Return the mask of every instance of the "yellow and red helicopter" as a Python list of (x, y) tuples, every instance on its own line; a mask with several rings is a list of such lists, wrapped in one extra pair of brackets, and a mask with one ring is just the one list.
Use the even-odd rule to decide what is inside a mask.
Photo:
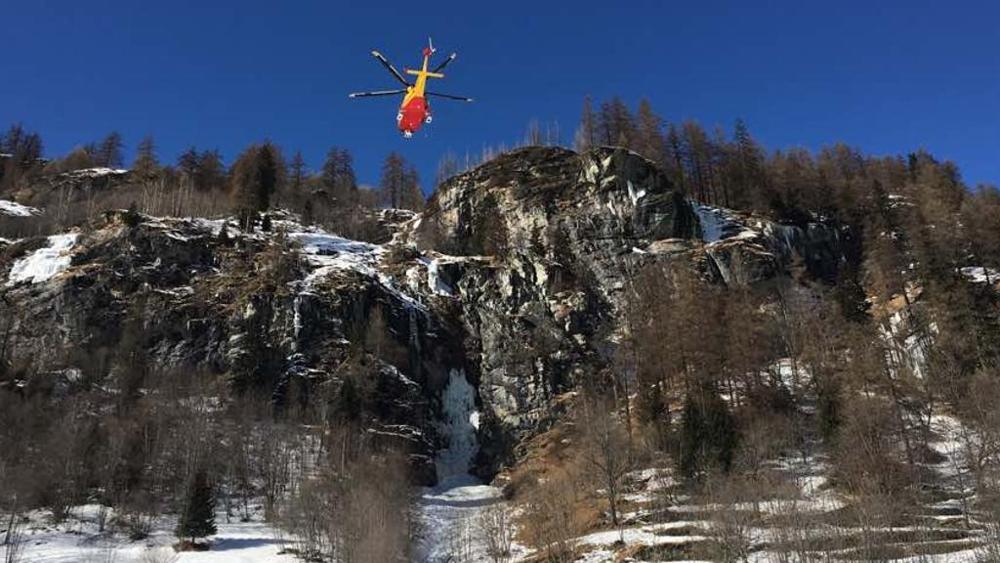
[(352, 93), (348, 96), (354, 98), (388, 96), (404, 94), (397, 116), (397, 125), (404, 137), (409, 138), (425, 123), (431, 123), (432, 118), (427, 97), (434, 97), (469, 102), (473, 101), (471, 98), (426, 91), (427, 78), (445, 78), (440, 72), (458, 56), (454, 52), (432, 70), (428, 70), (430, 58), (436, 51), (430, 38), (427, 45), (422, 51), (423, 61), (421, 70), (404, 69), (406, 74), (416, 76), (415, 82), (411, 83), (378, 51), (372, 51), (372, 55), (405, 87), (400, 89)]

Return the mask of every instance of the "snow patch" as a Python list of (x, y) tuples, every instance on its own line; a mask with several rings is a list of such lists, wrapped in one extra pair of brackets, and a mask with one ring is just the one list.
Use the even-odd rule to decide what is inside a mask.
[(71, 263), (70, 251), (80, 236), (76, 233), (48, 236), (48, 246), (35, 251), (14, 263), (9, 275), (8, 286), (12, 286), (19, 283), (26, 282), (34, 284), (46, 281), (68, 268)]
[(40, 214), (40, 210), (36, 208), (27, 206), (8, 200), (4, 200), (0, 199), (0, 215), (3, 215), (19, 217), (28, 217)]
[(644, 545), (648, 546), (661, 545), (682, 545), (709, 540), (708, 536), (686, 534), (678, 535), (670, 535), (669, 531), (702, 527), (704, 523), (697, 521), (677, 521), (633, 528), (627, 528), (620, 531), (615, 530), (592, 533), (577, 539), (578, 545), (605, 546), (610, 546), (623, 539), (626, 545)]
[(703, 242), (708, 246), (723, 240), (744, 240), (757, 238), (761, 235), (758, 231), (746, 227), (732, 218), (727, 210), (698, 204), (692, 204), (693, 209), (698, 216)]
[(89, 505), (75, 508), (72, 520), (58, 526), (50, 526), (42, 520), (33, 518), (24, 535), (23, 561), (54, 563), (105, 562), (124, 563), (141, 563), (147, 561), (172, 561), (176, 563), (212, 563), (233, 562), (250, 563), (283, 562), (293, 563), (300, 560), (290, 554), (280, 554), (286, 543), (281, 532), (266, 523), (258, 521), (225, 523), (224, 511), (216, 514), (218, 532), (211, 539), (212, 548), (208, 551), (175, 553), (170, 545), (178, 540), (171, 531), (176, 522), (176, 518), (159, 518), (150, 537), (143, 541), (134, 542), (113, 534), (99, 532), (96, 522), (97, 505)]
[(963, 276), (973, 283), (996, 283), (1000, 278), (1000, 272), (993, 269), (980, 266), (975, 266), (971, 267), (965, 267), (960, 270)]
[(92, 168), (75, 170), (64, 173), (63, 176), (78, 178), (94, 178), (112, 175), (119, 175), (126, 174), (130, 171), (126, 169), (114, 169), (106, 167), (96, 167)]

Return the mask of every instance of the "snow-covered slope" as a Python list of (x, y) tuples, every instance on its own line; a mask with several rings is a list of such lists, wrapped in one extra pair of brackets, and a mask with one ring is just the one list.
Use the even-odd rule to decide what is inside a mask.
[(276, 563), (301, 561), (292, 555), (281, 553), (286, 544), (278, 530), (259, 520), (226, 523), (224, 512), (216, 515), (218, 532), (212, 539), (212, 549), (208, 551), (176, 553), (170, 546), (177, 541), (172, 532), (176, 519), (167, 517), (158, 519), (149, 538), (135, 542), (109, 531), (101, 532), (96, 522), (98, 507), (93, 504), (74, 508), (69, 519), (57, 525), (47, 523), (45, 514), (33, 512), (21, 538), (21, 561), (36, 563), (181, 563)]
[(48, 280), (69, 267), (71, 260), (70, 252), (77, 240), (79, 235), (75, 233), (48, 236), (48, 246), (37, 250), (27, 256), (16, 261), (13, 265), (8, 278), (8, 285), (13, 285), (24, 282), (31, 283), (40, 283)]

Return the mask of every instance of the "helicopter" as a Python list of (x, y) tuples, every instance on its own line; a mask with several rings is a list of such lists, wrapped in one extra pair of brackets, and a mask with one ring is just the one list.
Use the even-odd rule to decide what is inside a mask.
[(390, 90), (350, 93), (349, 98), (379, 97), (383, 96), (404, 95), (396, 117), (397, 126), (405, 138), (410, 138), (422, 125), (431, 123), (432, 117), (427, 97), (433, 97), (468, 102), (473, 102), (472, 98), (426, 91), (426, 85), (429, 78), (441, 79), (445, 77), (440, 72), (457, 57), (457, 53), (452, 53), (432, 70), (428, 70), (430, 59), (436, 51), (429, 37), (427, 46), (422, 50), (423, 62), (421, 71), (404, 68), (405, 74), (416, 76), (415, 82), (411, 83), (377, 50), (372, 50), (372, 54), (405, 88)]

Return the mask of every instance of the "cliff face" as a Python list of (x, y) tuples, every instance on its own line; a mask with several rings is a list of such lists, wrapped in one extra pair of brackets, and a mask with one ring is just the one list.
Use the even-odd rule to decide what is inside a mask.
[(408, 444), (422, 481), (433, 480), (431, 457), (441, 444), (433, 423), (440, 415), (440, 393), (452, 370), (464, 370), (478, 392), (481, 473), (489, 473), (508, 459), (523, 439), (544, 428), (554, 415), (555, 399), (587, 374), (603, 371), (612, 357), (629, 278), (641, 267), (655, 261), (691, 260), (701, 268), (708, 283), (749, 284), (783, 275), (793, 263), (822, 279), (834, 275), (840, 261), (840, 232), (821, 223), (803, 228), (777, 225), (751, 216), (698, 206), (686, 200), (650, 162), (621, 149), (598, 149), (582, 155), (556, 148), (529, 148), (511, 152), (443, 184), (422, 216), (386, 212), (382, 219), (391, 239), (380, 245), (350, 241), (300, 225), (294, 217), (278, 217), (270, 233), (242, 233), (222, 220), (138, 218), (123, 212), (108, 213), (81, 231), (47, 239), (10, 242), (0, 246), (0, 327), (6, 335), (4, 385), (75, 385), (80, 370), (98, 369), (134, 330), (161, 378), (180, 370), (227, 376), (234, 384), (268, 392), (279, 405), (316, 401), (337, 391), (350, 367), (361, 363), (373, 389), (374, 434)]
[(502, 460), (520, 441), (545, 427), (554, 417), (555, 396), (572, 389), (584, 376), (605, 370), (612, 358), (632, 275), (651, 262), (691, 261), (701, 269), (707, 282), (750, 285), (783, 275), (794, 262), (816, 278), (833, 278), (841, 261), (839, 230), (819, 223), (804, 228), (780, 225), (748, 215), (700, 206), (685, 199), (660, 170), (640, 156), (621, 149), (603, 148), (581, 154), (554, 148), (528, 148), (508, 154), (443, 184), (422, 216), (406, 226), (399, 240), (450, 252), (435, 263), (460, 305), (468, 339), (468, 360), (475, 373), (486, 414), (484, 447), (489, 460)]

